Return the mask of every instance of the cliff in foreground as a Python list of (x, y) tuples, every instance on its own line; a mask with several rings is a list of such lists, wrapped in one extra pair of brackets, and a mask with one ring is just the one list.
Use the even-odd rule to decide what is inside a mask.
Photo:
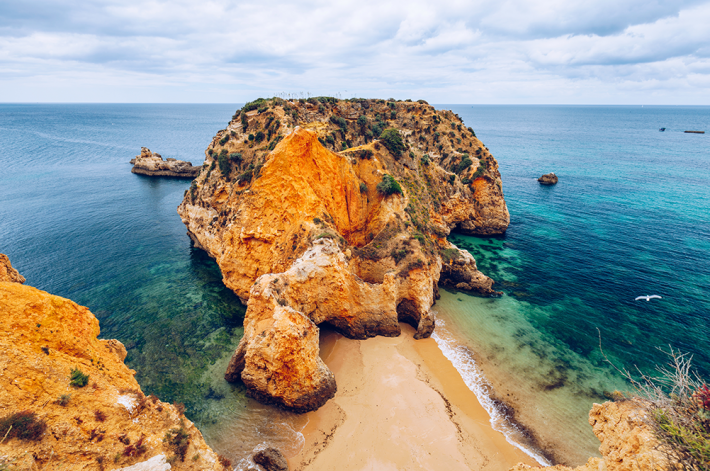
[(677, 468), (669, 465), (664, 455), (659, 449), (659, 444), (646, 422), (646, 409), (643, 404), (633, 400), (628, 400), (619, 402), (607, 402), (603, 404), (595, 404), (589, 414), (589, 422), (601, 444), (599, 449), (602, 458), (590, 458), (585, 465), (574, 468), (560, 465), (542, 468), (521, 464), (514, 467), (509, 471), (528, 471), (532, 470), (559, 471), (663, 471)]
[(226, 374), (228, 380), (242, 379), (253, 397), (301, 412), (318, 408), (335, 393), (335, 379), (318, 355), (318, 325), (326, 323), (350, 338), (400, 335), (400, 320), (413, 325), (417, 338), (429, 337), (436, 323), (430, 309), (438, 295), (438, 282), (487, 295), (494, 294), (493, 281), (478, 271), (474, 259), (445, 239), (452, 229), (477, 235), (503, 233), (510, 222), (496, 160), (454, 113), (436, 110), (425, 103), (372, 100), (341, 101), (324, 98), (292, 103), (277, 99), (251, 102), (211, 141), (202, 172), (193, 182), (178, 210), (195, 244), (208, 252), (218, 262), (226, 285), (248, 304), (244, 335)]
[(0, 469), (25, 470), (45, 469), (92, 470), (115, 469), (150, 460), (154, 470), (179, 469), (191, 470), (204, 469), (218, 471), (224, 469), (217, 456), (204, 442), (202, 435), (177, 407), (143, 395), (132, 370), (125, 366), (126, 348), (117, 340), (98, 340), (99, 322), (89, 310), (71, 301), (16, 282), (0, 281), (0, 429)]

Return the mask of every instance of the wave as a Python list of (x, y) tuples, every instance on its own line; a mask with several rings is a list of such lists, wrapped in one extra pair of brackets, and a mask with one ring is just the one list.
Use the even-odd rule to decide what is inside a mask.
[(493, 398), (492, 388), (479, 369), (469, 349), (456, 341), (451, 333), (444, 328), (445, 322), (437, 317), (436, 328), (431, 337), (435, 340), (445, 357), (449, 359), (460, 374), (468, 388), (472, 391), (489, 416), (491, 425), (493, 429), (503, 434), (508, 442), (522, 451), (543, 466), (551, 466), (554, 464), (543, 456), (543, 452), (528, 444), (525, 438), (528, 434), (521, 426), (510, 421), (500, 402)]

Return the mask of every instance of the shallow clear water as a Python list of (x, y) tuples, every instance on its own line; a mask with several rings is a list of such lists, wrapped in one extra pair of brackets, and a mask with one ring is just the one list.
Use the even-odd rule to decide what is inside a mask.
[[(692, 353), (700, 372), (710, 378), (710, 349), (707, 294), (710, 282), (710, 135), (683, 134), (683, 129), (709, 130), (710, 107), (447, 106), (464, 118), (499, 161), (512, 222), (506, 237), (479, 239), (454, 234), (450, 240), (474, 254), (482, 271), (495, 279), (504, 296), (491, 300), (445, 291), (436, 306), (442, 321), (440, 335), (458, 355), (462, 372), (474, 359), (498, 398), (520, 407), (517, 418), (538, 418), (546, 428), (563, 430), (551, 437), (579, 450), (573, 461), (594, 452), (597, 446), (585, 419), (592, 402), (605, 400), (602, 392), (623, 386), (606, 366), (598, 350), (600, 328), (605, 351), (617, 364), (648, 369), (665, 358), (655, 347), (670, 345)], [(244, 310), (235, 296), (223, 286), (218, 268), (203, 252), (192, 248), (176, 210), (189, 180), (152, 179), (131, 174), (128, 162), (144, 145), (165, 156), (200, 163), (211, 137), (226, 124), (239, 105), (0, 105), (0, 248), (27, 279), (28, 284), (86, 305), (100, 318), (103, 338), (119, 338), (129, 348), (127, 361), (146, 393), (187, 404), (187, 415), (201, 427), (209, 443), (236, 462), (263, 440), (285, 447), (300, 440), (291, 416), (245, 399), (243, 389), (223, 382), (223, 369), (240, 337)], [(550, 171), (557, 172), (561, 182), (555, 187), (541, 187), (535, 178)], [(661, 294), (665, 299), (656, 302), (632, 301), (639, 294)]]
[[(550, 430), (553, 425), (572, 424), (557, 438), (577, 465), (599, 445), (586, 424), (586, 415), (593, 402), (604, 402), (603, 392), (625, 387), (605, 362), (599, 350), (599, 330), (605, 352), (617, 365), (649, 371), (667, 359), (657, 348), (673, 347), (693, 354), (697, 370), (710, 378), (710, 303), (706, 297), (710, 287), (710, 141), (708, 135), (684, 134), (685, 129), (709, 130), (710, 107), (456, 106), (443, 106), (458, 113), (497, 158), (503, 178), (503, 188), (511, 216), (511, 226), (504, 237), (482, 239), (453, 234), (449, 240), (474, 254), (480, 269), (497, 281), (496, 288), (506, 293), (502, 298), (486, 300), (445, 291), (437, 307), (445, 328), (484, 360), (484, 374), (501, 389), (518, 396), (513, 402), (524, 405), (531, 427)], [(552, 170), (560, 177), (557, 186), (539, 186), (537, 177)], [(663, 300), (634, 301), (636, 295), (662, 294)]]
[[(128, 349), (127, 364), (138, 372), (136, 377), (146, 394), (153, 393), (165, 401), (186, 403), (186, 416), (196, 422), (210, 442), (223, 444), (216, 449), (234, 461), (263, 441), (290, 436), (268, 425), (283, 414), (246, 398), (242, 387), (227, 384), (222, 377), (227, 362), (242, 335), (244, 308), (235, 295), (223, 285), (219, 268), (203, 251), (192, 248), (176, 209), (191, 181), (148, 177), (131, 174), (129, 161), (145, 146), (162, 155), (201, 164), (205, 149), (216, 131), (223, 128), (239, 105), (32, 105), (0, 104), (0, 252), (6, 253), (15, 267), (27, 278), (27, 284), (73, 300), (90, 308), (101, 322), (101, 338), (118, 338)], [(225, 442), (219, 425), (230, 422), (231, 443)], [(261, 434), (253, 434), (256, 428), (263, 429)]]

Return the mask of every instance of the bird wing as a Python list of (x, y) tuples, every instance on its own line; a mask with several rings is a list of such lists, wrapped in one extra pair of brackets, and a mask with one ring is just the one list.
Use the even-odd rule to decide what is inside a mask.
[(634, 299), (637, 300), (647, 299), (647, 297), (645, 296), (639, 296)]
[(659, 295), (652, 295), (647, 297), (650, 299), (661, 299), (663, 298)]

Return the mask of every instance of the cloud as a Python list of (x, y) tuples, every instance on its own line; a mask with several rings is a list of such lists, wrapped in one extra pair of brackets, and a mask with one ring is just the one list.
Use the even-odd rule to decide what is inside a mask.
[(35, 0), (34, 2), (0, 2), (0, 101), (102, 100), (102, 94), (116, 101), (243, 101), (281, 91), (368, 96), (425, 98), (437, 102), (591, 102), (601, 98), (615, 102), (635, 102), (651, 95), (656, 102), (710, 102), (708, 59), (710, 52), (710, 1), (689, 0), (671, 2), (631, 0), (599, 0), (591, 3), (561, 0), (400, 1), (347, 0), (340, 2), (317, 0), (276, 1), (178, 0), (86, 0), (82, 2)]

